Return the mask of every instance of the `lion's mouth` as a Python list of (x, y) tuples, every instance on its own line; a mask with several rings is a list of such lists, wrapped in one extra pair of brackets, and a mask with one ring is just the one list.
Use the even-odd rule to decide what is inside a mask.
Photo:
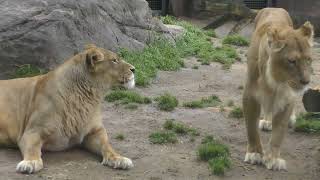
[(299, 83), (297, 83), (293, 81), (288, 81), (288, 85), (295, 91), (298, 92), (302, 92), (306, 89), (309, 87), (307, 85), (303, 85)]
[(135, 87), (135, 80), (134, 75), (132, 75), (128, 78), (123, 78), (122, 82), (121, 80), (120, 83), (123, 87), (124, 87), (128, 89), (131, 89)]

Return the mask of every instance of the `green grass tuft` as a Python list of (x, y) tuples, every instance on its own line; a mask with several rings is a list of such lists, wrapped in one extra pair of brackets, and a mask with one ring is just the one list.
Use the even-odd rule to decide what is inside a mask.
[(155, 101), (157, 101), (158, 107), (160, 110), (167, 111), (171, 111), (175, 109), (175, 107), (179, 106), (178, 105), (178, 101), (177, 98), (173, 96), (168, 93), (166, 93), (156, 98)]
[(220, 158), (216, 158), (209, 160), (209, 166), (213, 174), (218, 175), (224, 175), (227, 168), (228, 170), (231, 166), (231, 162), (229, 158), (225, 157), (218, 157)]
[(39, 75), (46, 73), (46, 72), (37, 67), (33, 65), (27, 64), (20, 66), (15, 70), (13, 77), (16, 78), (18, 78), (31, 77)]
[(213, 138), (213, 136), (207, 136), (202, 140), (202, 144), (199, 147), (197, 152), (200, 160), (207, 161), (209, 161), (209, 166), (213, 174), (219, 175), (223, 175), (225, 173), (226, 169), (230, 168), (231, 165), (229, 148), (225, 145), (220, 143)]
[(223, 40), (222, 43), (225, 44), (240, 46), (247, 46), (249, 45), (249, 41), (243, 37), (239, 35), (228, 35), (230, 36), (226, 36)]
[(176, 17), (168, 15), (160, 17), (160, 20), (165, 24), (171, 24), (171, 25), (175, 24), (177, 20)]
[(302, 113), (297, 117), (295, 127), (295, 131), (299, 132), (314, 133), (319, 133), (320, 131), (320, 113)]
[(168, 119), (168, 121), (167, 119), (163, 125), (163, 128), (167, 130), (171, 130), (176, 133), (179, 134), (190, 134), (192, 136), (199, 136), (200, 134), (196, 129), (188, 126), (184, 124), (179, 122), (175, 122), (175, 120), (173, 119)]
[(207, 98), (203, 98), (200, 100), (195, 101), (187, 102), (183, 104), (184, 107), (193, 108), (198, 108), (213, 107), (218, 106), (221, 102), (221, 101), (218, 96), (213, 95)]
[(242, 108), (234, 106), (232, 110), (230, 111), (229, 115), (230, 116), (228, 117), (235, 118), (239, 119), (243, 117), (243, 112)]
[(113, 102), (118, 101), (121, 103), (119, 104), (128, 104), (132, 103), (143, 104), (148, 104), (152, 102), (150, 98), (141, 96), (137, 92), (125, 90), (114, 90), (105, 97), (105, 100), (109, 102)]
[(205, 33), (205, 34), (210, 37), (216, 37), (216, 34), (214, 30), (207, 30), (203, 32)]
[(115, 136), (115, 140), (116, 139), (121, 141), (125, 139), (125, 136), (122, 134), (118, 134)]
[(175, 143), (177, 142), (177, 138), (175, 133), (166, 131), (160, 131), (152, 133), (149, 137), (150, 142), (154, 144), (158, 144), (171, 143)]

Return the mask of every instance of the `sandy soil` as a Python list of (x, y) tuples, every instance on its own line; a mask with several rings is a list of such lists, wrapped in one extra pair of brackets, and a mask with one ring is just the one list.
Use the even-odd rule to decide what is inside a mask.
[[(282, 157), (287, 160), (288, 172), (273, 172), (261, 166), (248, 165), (243, 162), (246, 146), (245, 128), (243, 119), (236, 119), (228, 118), (228, 112), (219, 112), (214, 108), (192, 110), (179, 107), (172, 112), (162, 112), (157, 109), (155, 104), (139, 106), (137, 110), (132, 111), (112, 104), (105, 103), (103, 108), (104, 116), (103, 120), (106, 128), (109, 132), (110, 139), (115, 149), (122, 154), (133, 159), (135, 167), (129, 171), (111, 169), (100, 164), (101, 158), (76, 148), (68, 151), (55, 153), (45, 152), (43, 156), (45, 168), (37, 174), (31, 175), (23, 175), (15, 172), (16, 165), (21, 159), (19, 151), (15, 149), (0, 149), (0, 180), (27, 179), (76, 179), (85, 180), (89, 179), (100, 180), (104, 179), (111, 180), (197, 180), (220, 179), (251, 180), (263, 179), (296, 180), (300, 179), (307, 180), (315, 180), (320, 178), (320, 136), (297, 133), (290, 130), (282, 148)], [(150, 87), (136, 89), (143, 95), (155, 97), (167, 91), (176, 96), (180, 102), (197, 99), (214, 94), (218, 95), (223, 101), (233, 100), (236, 105), (240, 105), (242, 90), (238, 88), (244, 81), (246, 70), (245, 58), (233, 65), (230, 71), (223, 70), (220, 64), (213, 63), (209, 66), (201, 66), (195, 58), (187, 58), (186, 67), (177, 72), (160, 72)], [(232, 167), (223, 178), (210, 174), (207, 163), (198, 161), (196, 155), (196, 147), (200, 144), (201, 138), (207, 134), (211, 134), (220, 139), (230, 147), (232, 159)], [(160, 128), (166, 118), (174, 118), (201, 130), (201, 136), (196, 138), (195, 142), (190, 142), (189, 137), (179, 137), (179, 143), (172, 145), (154, 145), (149, 143), (148, 138), (150, 133)], [(314, 84), (320, 84), (320, 65), (319, 58), (316, 58), (314, 65), (315, 69)], [(263, 143), (266, 144), (271, 133), (261, 132)], [(124, 141), (115, 140), (116, 133), (123, 133), (126, 137)], [(196, 64), (200, 66), (198, 70), (190, 68)], [(320, 49), (315, 49), (316, 56), (319, 57)], [(245, 49), (240, 49), (241, 54), (245, 54)], [(299, 111), (303, 111), (300, 101)]]

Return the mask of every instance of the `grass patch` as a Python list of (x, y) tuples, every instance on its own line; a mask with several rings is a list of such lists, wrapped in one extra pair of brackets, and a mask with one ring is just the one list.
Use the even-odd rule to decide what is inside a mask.
[(295, 127), (295, 131), (299, 132), (314, 133), (319, 133), (320, 131), (320, 113), (302, 113), (297, 117)]
[(230, 36), (226, 36), (223, 40), (222, 43), (225, 44), (231, 45), (242, 46), (247, 46), (249, 45), (249, 41), (243, 37), (239, 35), (228, 35)]
[(31, 77), (39, 75), (46, 73), (44, 70), (42, 70), (39, 68), (33, 65), (29, 64), (24, 64), (26, 65), (22, 65), (17, 68), (14, 73), (13, 77), (16, 78), (20, 78)]
[(120, 49), (120, 55), (129, 63), (136, 67), (136, 82), (137, 86), (148, 86), (159, 70), (168, 71), (175, 71), (184, 66), (182, 58), (189, 56), (197, 56), (202, 61), (208, 63), (215, 61), (223, 64), (227, 64), (228, 68), (238, 57), (238, 55), (233, 47), (224, 46), (220, 48), (214, 48), (208, 39), (215, 34), (214, 31), (205, 31), (185, 21), (181, 21), (171, 16), (165, 16), (160, 18), (163, 23), (178, 25), (184, 27), (186, 31), (182, 36), (176, 39), (176, 44), (162, 38), (156, 39), (142, 50), (140, 51), (131, 51), (124, 49)]
[(204, 31), (205, 35), (209, 36), (210, 37), (216, 37), (216, 34), (214, 30), (208, 30)]
[(203, 98), (200, 100), (193, 101), (184, 103), (183, 106), (189, 108), (198, 108), (213, 107), (218, 106), (221, 102), (221, 101), (218, 96), (213, 95), (207, 98)]
[(115, 140), (116, 139), (121, 141), (125, 139), (125, 136), (122, 134), (118, 134), (115, 136)]
[(207, 161), (209, 162), (209, 166), (213, 174), (218, 175), (222, 175), (225, 173), (226, 169), (230, 168), (231, 165), (229, 148), (226, 145), (222, 144), (214, 139), (213, 136), (207, 136), (202, 140), (202, 144), (199, 147), (197, 151), (198, 156), (200, 160)]
[(154, 144), (158, 144), (171, 143), (175, 143), (177, 142), (177, 138), (175, 133), (167, 131), (160, 131), (152, 133), (149, 137), (149, 141)]
[(167, 130), (171, 130), (176, 133), (179, 134), (188, 134), (192, 136), (199, 136), (200, 134), (196, 129), (188, 126), (179, 122), (175, 122), (173, 119), (169, 119), (163, 124), (163, 128)]
[[(119, 90), (115, 90), (108, 94), (105, 98), (106, 101), (111, 102), (119, 101), (121, 105), (122, 104), (128, 104), (132, 103), (141, 104), (148, 104), (152, 102), (150, 98), (141, 96), (141, 95), (136, 92), (132, 91), (117, 89)], [(131, 108), (133, 107), (130, 104)]]
[(230, 116), (228, 117), (235, 118), (239, 119), (243, 117), (243, 112), (242, 108), (234, 106), (232, 110), (230, 111), (229, 115)]
[(176, 108), (178, 106), (178, 102), (177, 98), (169, 94), (170, 93), (166, 93), (156, 98), (155, 101), (157, 101), (157, 104), (159, 109), (165, 111), (171, 111), (175, 109), (175, 106)]

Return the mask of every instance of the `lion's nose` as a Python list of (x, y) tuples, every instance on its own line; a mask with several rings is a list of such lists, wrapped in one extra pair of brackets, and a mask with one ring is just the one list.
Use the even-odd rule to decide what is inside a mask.
[(305, 79), (301, 79), (303, 80), (300, 80), (300, 82), (302, 85), (306, 85), (310, 83), (310, 80)]
[(133, 68), (130, 69), (132, 73), (135, 73), (135, 69)]

